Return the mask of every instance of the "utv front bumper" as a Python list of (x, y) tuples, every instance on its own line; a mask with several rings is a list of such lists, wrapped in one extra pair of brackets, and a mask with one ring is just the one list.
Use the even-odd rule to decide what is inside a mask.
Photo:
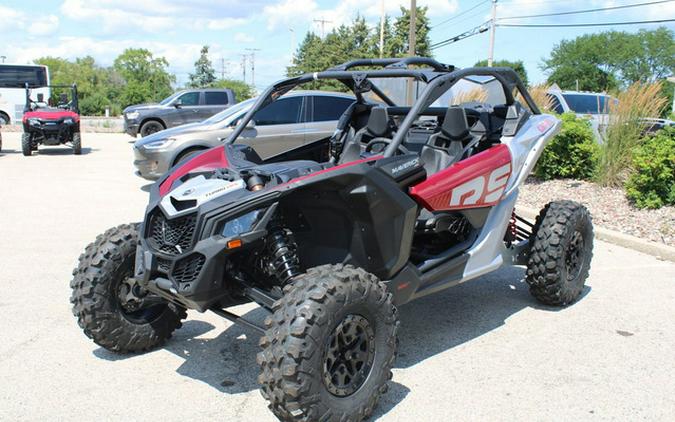
[[(187, 308), (205, 311), (225, 299), (232, 302), (233, 285), (225, 274), (231, 254), (242, 252), (254, 245), (267, 234), (266, 225), (273, 212), (272, 206), (249, 232), (227, 237), (220, 234), (215, 234), (199, 238), (197, 214), (190, 214), (173, 220), (167, 224), (165, 220), (158, 222), (155, 218), (158, 209), (148, 215), (142, 229), (143, 235), (136, 253), (135, 270), (135, 277), (143, 287), (169, 300), (179, 303)], [(194, 231), (189, 241), (184, 241), (175, 235), (183, 232)], [(236, 239), (241, 241), (236, 248), (228, 247), (228, 242)], [(200, 239), (193, 243), (191, 239)]]

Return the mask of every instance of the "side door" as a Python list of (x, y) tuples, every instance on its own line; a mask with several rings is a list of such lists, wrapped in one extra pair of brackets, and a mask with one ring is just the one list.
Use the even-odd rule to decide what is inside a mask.
[(246, 128), (236, 142), (250, 146), (264, 159), (298, 147), (303, 145), (305, 138), (304, 107), (304, 96), (294, 96), (286, 98), (282, 98), (268, 105), (256, 113), (253, 118), (254, 125)]
[(202, 120), (201, 115), (203, 106), (201, 105), (202, 101), (202, 93), (199, 91), (191, 91), (183, 94), (175, 100), (174, 104), (181, 103), (177, 108), (176, 106), (177, 118), (177, 125), (201, 121)]
[(213, 91), (204, 91), (204, 105), (202, 115), (203, 119), (206, 119), (218, 113), (226, 108), (230, 105), (229, 100), (228, 93), (224, 91), (219, 91), (215, 90)]
[(308, 97), (310, 106), (305, 131), (305, 143), (311, 143), (331, 136), (336, 128), (339, 119), (345, 111), (356, 99), (343, 96), (329, 95), (313, 95)]

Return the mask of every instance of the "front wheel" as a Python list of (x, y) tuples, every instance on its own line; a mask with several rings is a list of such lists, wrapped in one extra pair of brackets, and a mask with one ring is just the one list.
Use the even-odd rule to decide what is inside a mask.
[(257, 359), (261, 369), (259, 380), (262, 386), (262, 394), (270, 403), (270, 408), (277, 417), (285, 421), (357, 421), (368, 419), (381, 395), (386, 391), (396, 353), (398, 321), (397, 311), (385, 286), (374, 276), (360, 269), (345, 265), (325, 265), (311, 269), (284, 288), (284, 296), (274, 304), (273, 313), (265, 322), (267, 331), (260, 341), (263, 351), (259, 353)]
[(23, 132), (22, 135), (21, 141), (22, 147), (22, 152), (24, 156), (31, 156), (32, 152), (32, 142), (31, 135), (28, 133)]
[(75, 155), (80, 155), (82, 150), (81, 140), (81, 136), (80, 132), (77, 132), (73, 133), (72, 143), (73, 153)]
[(547, 305), (563, 306), (575, 302), (581, 294), (588, 276), (592, 257), (593, 241), (593, 228), (590, 214), (584, 206), (572, 201), (554, 201), (544, 207), (537, 218), (531, 238), (530, 254), (528, 259), (526, 280), (530, 287), (531, 294), (538, 300)]
[(186, 310), (148, 292), (135, 282), (134, 275), (135, 254), (138, 241), (139, 224), (127, 224), (110, 229), (103, 234), (97, 237), (96, 241), (88, 245), (79, 259), (79, 265), (73, 272), (71, 304), (73, 304), (73, 312), (85, 334), (97, 344), (113, 352), (124, 353), (146, 351), (159, 345), (172, 336), (173, 331), (181, 326), (181, 320), (186, 317)]
[(141, 137), (145, 137), (154, 133), (164, 130), (164, 126), (159, 122), (155, 120), (150, 120), (142, 124), (139, 131)]

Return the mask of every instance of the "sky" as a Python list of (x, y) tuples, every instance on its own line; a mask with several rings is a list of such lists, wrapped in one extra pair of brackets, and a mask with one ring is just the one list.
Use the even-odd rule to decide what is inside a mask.
[[(290, 63), (293, 50), (309, 30), (321, 35), (322, 27), (316, 20), (324, 20), (323, 31), (350, 21), (359, 14), (374, 28), (378, 26), (382, 0), (0, 0), (0, 56), (6, 56), (6, 62), (30, 63), (38, 57), (57, 56), (70, 59), (90, 55), (101, 65), (108, 66), (126, 48), (146, 48), (167, 60), (180, 85), (187, 80), (202, 45), (210, 45), (210, 57), (217, 72), (231, 78), (242, 79), (242, 54), (255, 54), (255, 85), (259, 90), (284, 76), (286, 66)], [(496, 28), (495, 59), (523, 60), (531, 82), (543, 82), (547, 76), (540, 68), (541, 62), (558, 42), (587, 33), (615, 29), (633, 32), (642, 28), (653, 29), (659, 25), (646, 24), (629, 26), (596, 28)], [(491, 4), (483, 0), (418, 0), (418, 6), (427, 6), (432, 28), (429, 36), (434, 43), (456, 35), (489, 20)], [(675, 1), (655, 5), (586, 14), (513, 20), (508, 23), (585, 23), (633, 21), (675, 18)], [(497, 17), (520, 16), (644, 3), (651, 0), (498, 0)], [(487, 58), (489, 39), (488, 32), (433, 50), (437, 60), (460, 67), (472, 66), (478, 60)], [(399, 5), (410, 5), (408, 0), (384, 0), (385, 12), (391, 16), (399, 16)], [(245, 79), (252, 83), (250, 61)], [(663, 24), (675, 31), (674, 22)]]

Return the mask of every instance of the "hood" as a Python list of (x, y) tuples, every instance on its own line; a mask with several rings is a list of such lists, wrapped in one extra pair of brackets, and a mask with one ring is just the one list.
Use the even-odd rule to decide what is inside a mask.
[(31, 118), (37, 118), (43, 120), (59, 120), (64, 118), (69, 117), (76, 121), (79, 121), (79, 115), (73, 111), (67, 110), (58, 109), (54, 108), (55, 109), (44, 109), (33, 111), (25, 112), (23, 116), (23, 121), (25, 122)]
[(195, 123), (190, 123), (166, 129), (141, 138), (135, 142), (135, 146), (138, 147), (152, 142), (171, 137), (208, 130), (210, 127), (199, 122)]
[(138, 111), (146, 109), (151, 109), (159, 107), (165, 107), (163, 106), (162, 106), (158, 103), (146, 103), (148, 104), (143, 104), (131, 105), (127, 107), (123, 110), (123, 114), (124, 113), (135, 111)]

